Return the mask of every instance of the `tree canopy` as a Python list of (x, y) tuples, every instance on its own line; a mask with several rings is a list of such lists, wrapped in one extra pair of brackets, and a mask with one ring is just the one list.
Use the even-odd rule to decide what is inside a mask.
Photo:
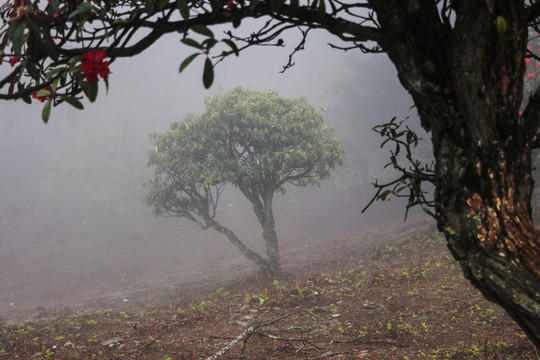
[[(98, 81), (112, 79), (107, 65), (117, 58), (136, 56), (166, 34), (178, 33), (182, 43), (194, 49), (194, 53), (180, 63), (180, 72), (197, 58), (204, 61), (203, 84), (212, 85), (215, 62), (253, 46), (283, 46), (282, 33), (296, 28), (303, 37), (294, 47), (286, 69), (294, 63), (293, 54), (303, 48), (310, 32), (315, 29), (322, 29), (336, 36), (334, 48), (385, 53), (396, 67), (401, 84), (412, 96), (423, 128), (430, 132), (435, 162), (432, 172), (426, 174), (420, 169), (402, 168), (413, 202), (423, 203), (418, 190), (427, 182), (435, 186), (431, 212), (448, 241), (448, 246), (467, 277), (487, 298), (500, 304), (519, 324), (536, 345), (540, 345), (540, 233), (532, 221), (531, 196), (534, 184), (531, 174), (531, 154), (540, 119), (540, 92), (537, 88), (523, 104), (523, 87), (526, 58), (538, 58), (534, 51), (527, 49), (530, 29), (534, 35), (539, 30), (540, 2), (519, 0), (498, 1), (488, 0), (362, 0), (351, 2), (336, 0), (220, 0), (200, 1), (179, 0), (137, 1), (49, 1), (14, 0), (2, 6), (1, 44), (8, 70), (0, 82), (0, 99), (23, 99), (31, 102), (31, 96), (44, 103), (43, 119), (48, 120), (52, 103), (67, 102), (80, 108), (82, 92), (92, 101), (97, 97)], [(259, 28), (246, 35), (240, 31), (243, 19), (258, 19)], [(230, 23), (233, 27), (216, 36), (211, 26)], [(399, 139), (391, 131), (392, 141)]]
[[(205, 100), (205, 110), (201, 115), (189, 114), (184, 120), (172, 122), (168, 131), (150, 134), (150, 139), (156, 148), (149, 156), (149, 166), (155, 167), (154, 178), (147, 182), (149, 193), (146, 198), (147, 203), (153, 207), (155, 216), (184, 217), (199, 224), (203, 229), (212, 228), (226, 235), (229, 239), (244, 255), (257, 264), (265, 276), (276, 275), (280, 272), (279, 249), (272, 204), (274, 192), (285, 194), (287, 184), (298, 186), (318, 185), (320, 181), (329, 177), (331, 169), (341, 165), (344, 151), (339, 140), (333, 134), (333, 129), (324, 126), (322, 113), (303, 98), (282, 98), (274, 91), (260, 91), (238, 87), (224, 94), (219, 93)], [(256, 217), (261, 226), (267, 251), (267, 259), (250, 250), (232, 231), (215, 220), (218, 202), (226, 184), (231, 184), (239, 189), (252, 205)]]

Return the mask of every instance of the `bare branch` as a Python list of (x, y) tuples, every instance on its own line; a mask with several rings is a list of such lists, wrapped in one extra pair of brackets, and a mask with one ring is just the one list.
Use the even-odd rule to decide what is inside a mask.
[(274, 320), (257, 325), (249, 328), (231, 342), (229, 344), (213, 355), (205, 359), (207, 360), (216, 360), (220, 358), (237, 344), (241, 341), (245, 341), (258, 329), (267, 326), (271, 325), (289, 317), (291, 315), (286, 315), (281, 317)]

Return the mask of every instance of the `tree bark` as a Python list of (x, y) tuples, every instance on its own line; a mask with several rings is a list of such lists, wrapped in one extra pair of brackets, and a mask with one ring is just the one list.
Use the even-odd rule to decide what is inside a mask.
[(231, 243), (239, 249), (241, 253), (256, 264), (261, 270), (264, 277), (270, 277), (273, 273), (272, 268), (270, 263), (261, 256), (247, 247), (231, 230), (214, 220), (206, 220), (206, 225), (227, 236)]
[(270, 268), (269, 274), (273, 276), (277, 276), (281, 275), (281, 265), (278, 238), (275, 228), (275, 220), (273, 214), (273, 189), (269, 186), (263, 187), (263, 190), (257, 190), (249, 188), (243, 185), (239, 185), (239, 188), (246, 197), (251, 203), (256, 217), (260, 224), (263, 231), (263, 238), (265, 242), (268, 261)]
[(372, 3), (386, 38), (381, 44), (398, 70), (399, 79), (412, 96), (417, 108), (423, 127), (431, 132), (436, 166), (435, 214), (439, 230), (445, 233), (451, 253), (459, 262), (465, 275), (488, 299), (501, 305), (517, 322), (536, 346), (540, 348), (540, 233), (533, 224), (530, 204), (533, 181), (531, 175), (531, 141), (537, 126), (527, 127), (518, 114), (522, 99), (521, 93), (524, 70), (523, 51), (527, 42), (527, 30), (523, 20), (523, 1), (453, 1), (456, 8), (456, 19), (452, 29), (445, 28), (432, 1), (419, 0), (420, 7), (412, 13), (407, 8), (408, 1), (390, 0)]
[(264, 202), (264, 219), (261, 223), (263, 230), (263, 237), (265, 241), (266, 246), (267, 256), (270, 266), (274, 275), (281, 275), (281, 267), (279, 246), (277, 233), (275, 229), (275, 220), (273, 215), (272, 198), (272, 193)]

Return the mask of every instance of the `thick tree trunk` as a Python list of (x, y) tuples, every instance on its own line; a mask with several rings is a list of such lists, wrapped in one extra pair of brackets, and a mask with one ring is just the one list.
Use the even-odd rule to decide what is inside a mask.
[[(452, 253), (459, 262), (466, 276), (488, 299), (501, 305), (519, 324), (536, 346), (540, 346), (540, 245), (539, 240), (540, 234), (534, 226), (528, 205), (529, 201), (530, 177), (514, 177), (512, 168), (526, 166), (520, 159), (506, 157), (504, 149), (492, 149), (499, 152), (490, 158), (477, 159), (476, 166), (468, 166), (460, 176), (441, 169), (441, 179), (437, 187), (437, 218), (439, 229), (445, 233)], [(457, 157), (448, 161), (448, 166), (460, 167), (460, 159)], [(467, 177), (467, 186), (463, 185), (463, 177)], [(454, 145), (453, 150), (462, 151)]]
[(424, 127), (431, 132), (436, 165), (435, 212), (439, 229), (446, 235), (451, 252), (459, 262), (466, 276), (488, 299), (501, 305), (517, 322), (536, 346), (540, 348), (540, 233), (533, 224), (530, 203), (532, 185), (530, 157), (531, 153), (530, 144), (537, 125), (527, 127), (527, 120), (519, 117), (524, 66), (523, 54), (527, 39), (527, 31), (523, 22), (523, 1), (454, 1), (456, 18), (452, 28), (440, 20), (438, 10), (432, 2), (419, 0), (419, 8), (412, 12), (407, 7), (408, 1), (390, 0), (382, 2), (372, 1), (387, 40), (380, 43), (397, 68), (400, 81), (412, 96)]
[[(467, 57), (454, 55), (451, 64), (453, 68), (451, 106), (446, 106), (447, 124), (438, 127), (437, 140), (437, 178), (436, 203), (439, 228), (445, 232), (451, 251), (462, 267), (465, 275), (486, 297), (502, 306), (517, 322), (536, 346), (540, 347), (540, 234), (533, 224), (530, 202), (533, 184), (531, 173), (531, 149), (532, 135), (536, 129), (526, 129), (518, 114), (520, 108), (524, 62), (522, 51), (526, 45), (527, 33), (519, 21), (522, 4), (508, 1), (496, 13), (485, 4), (481, 6), (468, 4), (454, 30), (454, 37), (460, 40), (458, 52), (471, 54)], [(484, 26), (503, 16), (512, 37), (501, 39), (494, 26)], [(486, 30), (493, 34), (491, 39), (480, 35)], [(441, 119), (428, 119), (433, 124)]]

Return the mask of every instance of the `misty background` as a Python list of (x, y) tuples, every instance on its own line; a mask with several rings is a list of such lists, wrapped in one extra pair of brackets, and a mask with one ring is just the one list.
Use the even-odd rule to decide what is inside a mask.
[[(325, 107), (325, 123), (334, 127), (346, 148), (346, 162), (319, 188), (290, 188), (286, 196), (276, 195), (274, 208), (282, 252), (316, 239), (326, 239), (336, 234), (357, 231), (380, 223), (404, 220), (404, 201), (376, 203), (364, 214), (360, 212), (374, 194), (372, 181), (392, 176), (382, 168), (388, 161), (388, 152), (379, 148), (381, 138), (371, 130), (375, 125), (411, 115), (413, 128), (417, 124), (409, 95), (400, 86), (394, 68), (384, 55), (371, 55), (333, 50), (326, 44), (333, 39), (323, 32), (313, 31), (305, 49), (294, 57), (296, 65), (284, 74), (278, 74), (296, 43), (293, 35), (285, 40), (289, 48), (257, 48), (227, 59), (216, 67), (215, 85), (207, 91), (202, 86), (202, 60), (193, 62), (183, 74), (178, 73), (179, 63), (193, 52), (172, 36), (161, 40), (148, 51), (132, 59), (120, 59), (111, 64), (110, 87), (107, 96), (102, 82), (96, 104), (85, 103), (85, 111), (79, 111), (66, 104), (53, 109), (48, 125), (41, 121), (42, 103), (28, 105), (22, 102), (0, 102), (0, 156), (2, 167), (0, 179), (0, 314), (19, 308), (47, 307), (109, 294), (123, 297), (122, 290), (157, 282), (175, 286), (179, 274), (188, 275), (195, 269), (212, 272), (220, 262), (232, 261), (257, 273), (256, 267), (247, 260), (220, 234), (211, 229), (204, 231), (186, 219), (154, 218), (151, 209), (141, 202), (147, 191), (142, 184), (153, 172), (146, 166), (148, 152), (152, 150), (147, 134), (166, 130), (171, 121), (181, 119), (189, 112), (203, 112), (205, 98), (222, 88), (224, 92), (237, 86), (277, 90), (281, 97), (304, 96), (317, 107)], [(237, 233), (240, 238), (257, 251), (264, 248), (260, 229), (249, 204), (234, 188), (228, 186), (221, 201), (217, 219)]]

